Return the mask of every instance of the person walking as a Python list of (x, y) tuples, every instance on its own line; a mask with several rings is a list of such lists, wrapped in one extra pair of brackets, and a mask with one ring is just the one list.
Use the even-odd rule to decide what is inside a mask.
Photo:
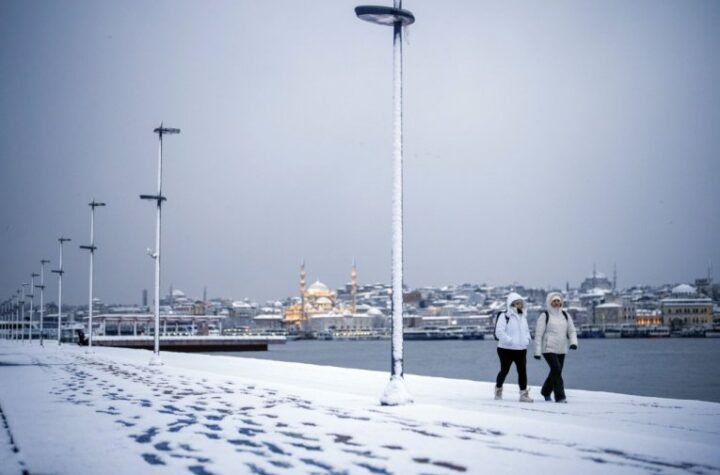
[(546, 310), (540, 314), (537, 320), (535, 336), (535, 347), (534, 358), (539, 360), (542, 354), (550, 369), (549, 373), (541, 389), (541, 393), (546, 401), (552, 401), (553, 394), (557, 403), (567, 403), (562, 374), (567, 349), (576, 350), (578, 346), (576, 330), (571, 316), (563, 308), (563, 298), (561, 293), (551, 291), (546, 300)]
[(523, 297), (513, 292), (506, 297), (506, 311), (499, 314), (496, 321), (495, 336), (498, 341), (497, 351), (500, 361), (500, 370), (496, 378), (495, 395), (495, 400), (502, 400), (503, 384), (512, 364), (516, 366), (520, 391), (519, 402), (533, 402), (529, 395), (529, 391), (527, 387), (527, 348), (531, 340), (524, 305)]

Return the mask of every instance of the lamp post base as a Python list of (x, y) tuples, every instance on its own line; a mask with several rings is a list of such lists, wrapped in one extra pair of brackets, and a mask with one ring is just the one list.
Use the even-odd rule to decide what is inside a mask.
[(151, 366), (161, 366), (164, 364), (162, 360), (161, 359), (159, 354), (153, 354), (148, 364)]
[(386, 387), (380, 401), (382, 406), (395, 406), (409, 404), (413, 402), (412, 398), (405, 388), (404, 379), (399, 376), (392, 376)]

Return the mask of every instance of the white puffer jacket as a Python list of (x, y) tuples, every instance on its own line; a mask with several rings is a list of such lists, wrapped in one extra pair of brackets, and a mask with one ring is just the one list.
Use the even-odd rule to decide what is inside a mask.
[(501, 348), (515, 350), (526, 350), (531, 340), (531, 337), (525, 313), (519, 315), (515, 308), (511, 306), (511, 303), (522, 298), (518, 293), (510, 293), (507, 298), (507, 308), (506, 312), (499, 314), (495, 334), (498, 339), (498, 347)]
[(535, 355), (539, 356), (544, 353), (566, 354), (570, 345), (577, 345), (577, 333), (572, 318), (569, 313), (565, 312), (567, 320), (561, 308), (556, 310), (549, 303), (554, 299), (559, 297), (562, 302), (564, 299), (560, 293), (553, 292), (547, 295), (546, 304), (546, 309), (548, 316), (543, 312), (538, 316), (535, 335)]

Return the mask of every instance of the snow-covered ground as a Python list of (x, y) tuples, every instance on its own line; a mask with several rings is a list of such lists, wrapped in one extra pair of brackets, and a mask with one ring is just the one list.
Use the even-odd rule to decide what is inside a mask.
[(163, 352), (164, 367), (148, 366), (149, 351), (95, 347), (92, 354), (80, 347), (0, 342), (0, 473), (85, 474), (225, 473), (286, 474), (308, 473), (409, 474), (606, 474), (610, 473), (689, 474), (720, 474), (720, 404), (568, 390), (569, 405), (544, 402), (534, 387), (535, 404), (519, 404), (517, 387), (506, 385), (506, 401), (493, 401), (491, 383), (406, 375), (406, 386), (416, 403), (398, 407), (381, 407), (378, 400), (389, 379), (388, 373), (251, 359)]

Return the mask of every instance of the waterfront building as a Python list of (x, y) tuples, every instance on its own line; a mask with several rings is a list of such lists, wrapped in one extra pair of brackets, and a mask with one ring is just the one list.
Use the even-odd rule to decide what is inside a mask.
[(671, 292), (671, 296), (661, 300), (661, 307), (663, 323), (675, 330), (712, 324), (713, 320), (713, 304), (711, 299), (707, 297), (702, 297), (698, 295), (694, 287), (686, 284), (682, 284), (673, 288)]
[(623, 307), (621, 304), (614, 302), (609, 302), (607, 303), (600, 304), (595, 307), (595, 318), (596, 324), (603, 326), (608, 325), (614, 325), (624, 323), (623, 312)]
[[(208, 335), (212, 331), (222, 333), (223, 322), (225, 317), (220, 315), (206, 315), (160, 313), (160, 336), (197, 336)], [(142, 335), (152, 335), (154, 331), (154, 314), (100, 314), (93, 317), (94, 334), (101, 336)], [(87, 328), (87, 317), (86, 322), (82, 328)]]
[(607, 302), (595, 306), (595, 323), (598, 325), (635, 324), (637, 311), (635, 305), (631, 300), (622, 298), (616, 298), (616, 300)]
[(658, 326), (663, 325), (663, 318), (661, 310), (637, 309), (636, 314), (635, 324), (638, 326)]
[(337, 314), (333, 313), (323, 314), (316, 314), (310, 317), (308, 321), (309, 330), (316, 332), (324, 332), (347, 333), (371, 330), (385, 328), (385, 323), (386, 317), (379, 311), (374, 309), (366, 314)]
[(279, 330), (283, 328), (283, 317), (282, 313), (261, 313), (253, 318), (253, 322), (255, 327), (261, 329)]

